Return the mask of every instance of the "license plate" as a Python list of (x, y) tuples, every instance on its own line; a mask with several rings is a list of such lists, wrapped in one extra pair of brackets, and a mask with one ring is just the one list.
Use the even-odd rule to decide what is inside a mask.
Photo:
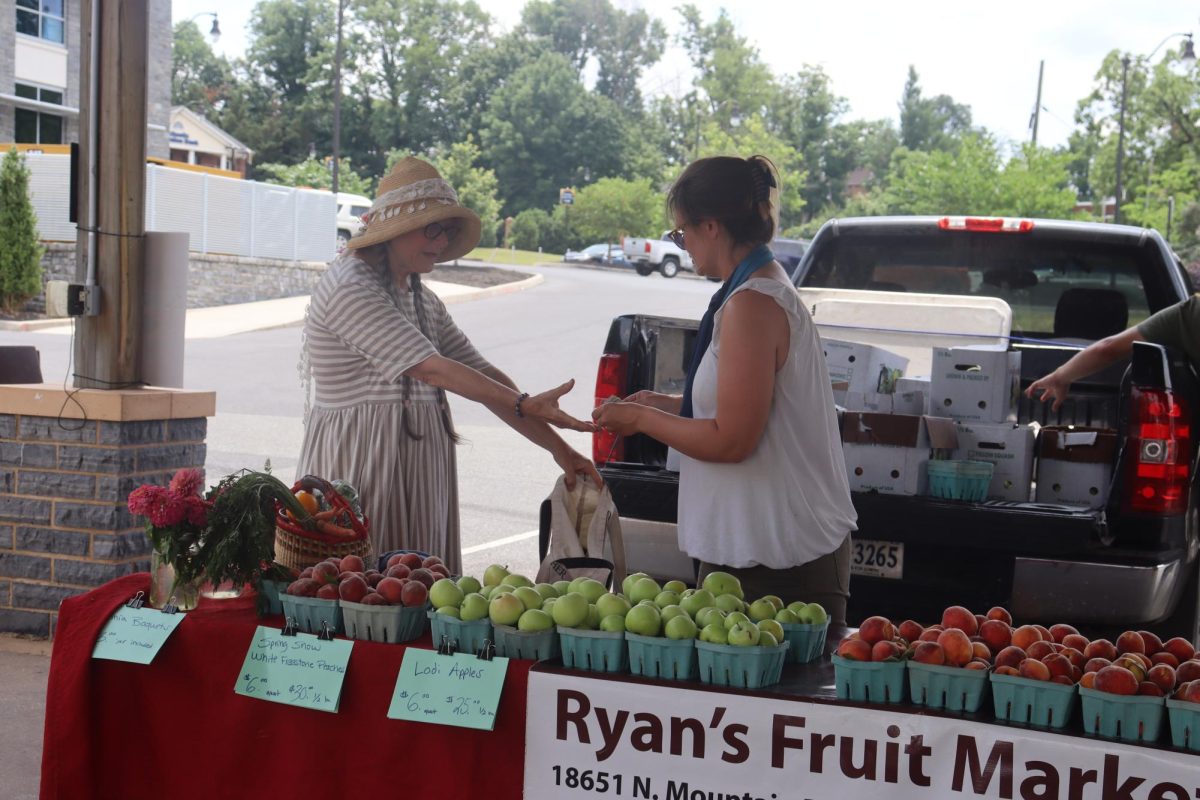
[(852, 542), (853, 547), (850, 573), (856, 575), (893, 579), (902, 579), (904, 548), (903, 543), (872, 540), (856, 540)]

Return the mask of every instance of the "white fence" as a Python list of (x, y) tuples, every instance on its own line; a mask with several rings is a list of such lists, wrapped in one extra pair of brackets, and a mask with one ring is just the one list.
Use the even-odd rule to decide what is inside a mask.
[[(335, 256), (336, 230), (336, 202), (330, 192), (301, 190), (148, 164), (146, 168), (146, 199), (145, 226), (147, 231), (188, 232), (192, 252), (300, 261), (328, 262)], [(46, 241), (76, 241), (76, 228), (68, 218), (70, 174), (69, 156), (54, 154), (25, 154), (31, 174), (30, 195), (37, 216), (40, 235)]]

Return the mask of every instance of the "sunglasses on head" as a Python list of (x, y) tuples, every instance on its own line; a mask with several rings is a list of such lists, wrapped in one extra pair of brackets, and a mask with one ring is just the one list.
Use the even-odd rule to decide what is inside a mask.
[(433, 222), (424, 227), (424, 236), (430, 240), (435, 240), (444, 233), (448, 241), (453, 241), (460, 232), (462, 227), (460, 224), (454, 223)]

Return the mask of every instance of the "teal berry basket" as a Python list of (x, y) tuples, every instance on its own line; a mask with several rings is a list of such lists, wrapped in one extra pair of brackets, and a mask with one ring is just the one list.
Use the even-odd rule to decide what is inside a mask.
[(558, 625), (563, 666), (584, 670), (613, 673), (624, 672), (628, 665), (628, 652), (624, 631), (599, 631), (569, 628)]
[(786, 655), (786, 663), (808, 663), (818, 660), (821, 656), (824, 650), (829, 622), (828, 618), (824, 623), (818, 624), (788, 623), (781, 623), (785, 636), (785, 641), (789, 646)]
[(961, 667), (928, 664), (911, 661), (907, 665), (911, 703), (931, 708), (962, 712), (975, 712), (981, 707), (988, 687), (988, 670), (968, 669)]
[(432, 643), (435, 648), (439, 647), (444, 637), (455, 643), (455, 652), (476, 653), (483, 648), (485, 641), (493, 640), (493, 627), (489, 618), (485, 617), (476, 620), (466, 621), (430, 610), (426, 612), (430, 624)]
[(1076, 703), (1078, 693), (1076, 684), (1068, 685), (1016, 676), (997, 674), (993, 672), (990, 677), (994, 714), (998, 720), (1045, 728), (1063, 729), (1069, 721)]
[(344, 634), (343, 611), (338, 601), (317, 598), (296, 596), (284, 594), (280, 597), (282, 612), (285, 618), (293, 620), (297, 629), (307, 633), (318, 634), (322, 632), (322, 623), (326, 623), (335, 634)]
[(963, 460), (929, 460), (927, 464), (928, 494), (937, 498), (976, 502), (986, 499), (994, 467), (991, 462)]
[(286, 590), (289, 582), (285, 581), (263, 580), (261, 586), (261, 593), (266, 599), (266, 605), (262, 615), (279, 615), (283, 613), (283, 607), (281, 598), (286, 595)]
[(512, 626), (493, 624), (493, 630), (496, 655), (512, 658), (534, 660), (547, 660), (558, 658), (560, 654), (560, 645), (558, 633), (554, 628), (538, 631), (522, 631)]
[(426, 612), (423, 606), (408, 607), (396, 605), (372, 605), (341, 600), (345, 632), (348, 637), (356, 640), (386, 643), (399, 643), (411, 641), (420, 637), (425, 630)]
[(787, 642), (762, 646), (744, 646), (726, 645), (697, 641), (696, 646), (700, 680), (705, 683), (735, 688), (756, 689), (772, 685), (779, 682), (789, 647)]
[(679, 680), (691, 680), (696, 673), (696, 640), (692, 639), (675, 640), (662, 637), (643, 636), (626, 631), (625, 638), (627, 645), (629, 669), (632, 674), (646, 677)]
[(882, 662), (866, 662), (845, 659), (835, 654), (830, 657), (834, 665), (837, 699), (883, 704), (903, 702), (906, 696), (906, 661)]
[(1176, 747), (1200, 753), (1200, 703), (1167, 698), (1165, 704), (1168, 713), (1172, 744)]
[(1165, 707), (1164, 697), (1133, 695), (1118, 695), (1080, 687), (1079, 692), (1081, 699), (1083, 726), (1085, 733), (1123, 741), (1153, 743), (1158, 740)]

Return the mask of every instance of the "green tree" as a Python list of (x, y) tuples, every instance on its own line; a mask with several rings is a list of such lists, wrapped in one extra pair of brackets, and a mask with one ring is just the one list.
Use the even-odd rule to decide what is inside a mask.
[(942, 94), (928, 99), (922, 95), (918, 75), (914, 67), (910, 65), (908, 75), (899, 106), (900, 118), (900, 144), (912, 151), (953, 150), (960, 139), (972, 130), (972, 118), (970, 106), (955, 103), (951, 97)]
[(649, 179), (630, 180), (621, 178), (605, 178), (578, 190), (571, 213), (573, 225), (582, 238), (599, 242), (616, 243), (624, 236), (656, 236), (663, 228), (664, 196), (654, 189)]
[(1077, 195), (1070, 183), (1069, 156), (1025, 143), (1016, 155), (1005, 164), (998, 178), (998, 200), (994, 213), (1007, 216), (1064, 219), (1072, 218)]
[(21, 155), (13, 146), (0, 163), (0, 307), (7, 312), (16, 312), (27, 300), (40, 293), (42, 271), (40, 262), (43, 250), (39, 240), (36, 217), (29, 198), (29, 172)]
[(820, 67), (805, 66), (799, 72), (780, 81), (772, 118), (781, 138), (797, 150), (806, 169), (806, 179), (800, 193), (807, 208), (815, 209), (840, 199), (847, 174), (858, 165), (857, 143), (837, 126), (837, 121), (848, 109), (847, 101), (833, 92), (830, 79)]
[(684, 23), (680, 38), (699, 76), (696, 82), (706, 101), (708, 114), (722, 132), (730, 132), (744, 121), (769, 114), (771, 105), (777, 94), (773, 75), (758, 53), (745, 37), (740, 36), (723, 9), (713, 24), (705, 24), (698, 8), (689, 4), (678, 9)]
[(537, 250), (541, 241), (542, 230), (548, 227), (551, 223), (550, 214), (541, 209), (526, 209), (517, 214), (510, 230), (509, 243), (518, 249), (532, 251)]
[[(297, 164), (288, 165), (280, 164), (259, 164), (256, 168), (264, 182), (291, 187), (305, 187), (330, 190), (332, 186), (332, 173), (327, 164), (316, 159), (307, 159)], [(339, 163), (339, 191), (347, 193), (370, 196), (372, 192), (372, 181), (357, 175), (348, 159), (341, 159)]]
[(759, 154), (764, 155), (772, 160), (780, 174), (780, 229), (783, 230), (802, 222), (805, 201), (802, 193), (807, 179), (800, 153), (786, 142), (767, 130), (764, 122), (760, 117), (748, 119), (735, 133), (727, 133), (719, 129), (715, 123), (711, 123), (704, 128), (701, 156), (732, 155), (743, 157)]
[(910, 150), (902, 147), (894, 154), (885, 194), (887, 208), (891, 213), (912, 214), (990, 215), (996, 213), (1000, 199), (999, 187), (1000, 159), (992, 140), (980, 135), (971, 135), (963, 139), (956, 154), (941, 149), (930, 152)]
[(232, 68), (226, 59), (214, 54), (206, 39), (193, 21), (185, 21), (175, 24), (173, 38), (171, 83), (173, 104), (185, 106), (194, 111), (216, 120), (219, 109), (223, 106), (233, 80)]

